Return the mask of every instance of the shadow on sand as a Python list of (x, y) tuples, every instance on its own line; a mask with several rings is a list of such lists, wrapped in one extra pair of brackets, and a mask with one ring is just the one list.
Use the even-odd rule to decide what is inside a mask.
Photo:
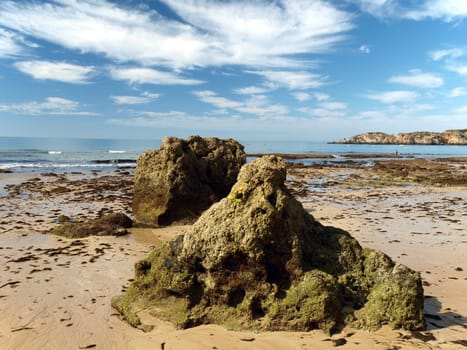
[(427, 331), (443, 328), (448, 328), (452, 326), (460, 326), (467, 329), (467, 318), (464, 316), (449, 310), (442, 311), (442, 305), (436, 297), (430, 296), (425, 296), (424, 310), (424, 314), (426, 319), (427, 325)]

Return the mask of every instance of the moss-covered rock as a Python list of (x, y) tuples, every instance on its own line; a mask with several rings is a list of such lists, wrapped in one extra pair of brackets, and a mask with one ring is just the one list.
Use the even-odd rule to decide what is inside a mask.
[(65, 222), (52, 229), (51, 233), (68, 238), (81, 238), (93, 235), (109, 235), (120, 236), (128, 233), (126, 229), (132, 227), (132, 220), (126, 215), (122, 213), (111, 213), (96, 219), (83, 222)]
[(343, 230), (324, 226), (317, 222), (288, 191), (284, 184), (286, 176), (285, 165), (279, 157), (267, 156), (243, 166), (229, 195), (206, 211), (186, 234), (157, 248), (145, 259), (137, 263), (135, 280), (126, 294), (113, 300), (113, 304), (132, 325), (140, 325), (136, 311), (146, 308), (156, 316), (170, 321), (181, 328), (208, 323), (221, 324), (232, 329), (280, 330), (304, 331), (317, 328), (330, 332), (340, 323), (347, 323), (372, 330), (386, 323), (398, 328), (419, 329), (424, 327), (423, 312), (423, 292), (418, 273), (395, 263), (383, 253), (361, 248), (357, 241)]

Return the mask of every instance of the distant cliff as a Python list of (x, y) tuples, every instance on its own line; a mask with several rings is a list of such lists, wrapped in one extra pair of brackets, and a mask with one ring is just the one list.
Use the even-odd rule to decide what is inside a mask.
[(433, 132), (421, 132), (399, 133), (397, 136), (380, 132), (370, 132), (357, 135), (348, 138), (344, 138), (334, 143), (343, 144), (397, 144), (430, 145), (467, 145), (467, 129), (461, 129), (457, 130), (448, 130), (441, 133)]

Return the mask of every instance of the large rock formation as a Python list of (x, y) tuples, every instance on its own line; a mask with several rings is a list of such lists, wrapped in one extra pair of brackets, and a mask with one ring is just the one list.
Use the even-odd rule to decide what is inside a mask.
[(396, 264), (382, 252), (362, 248), (347, 232), (336, 228), (321, 226), (285, 188), (286, 171), (284, 161), (274, 156), (266, 156), (244, 166), (228, 197), (215, 204), (203, 214), (187, 233), (157, 248), (145, 259), (137, 263), (135, 280), (124, 295), (113, 299), (113, 305), (133, 326), (142, 327), (137, 311), (145, 309), (157, 317), (168, 320), (181, 328), (210, 323), (220, 324), (233, 329), (282, 330), (305, 331), (318, 328), (331, 332), (336, 325), (344, 323), (373, 330), (386, 323), (395, 328), (422, 329), (425, 325), (423, 314), (423, 291), (419, 274), (402, 265)]
[(135, 220), (138, 224), (151, 225), (167, 225), (177, 222), (193, 222), (205, 210), (215, 202), (226, 196), (235, 182), (239, 171), (247, 159), (242, 146), (234, 139), (222, 140), (215, 138), (202, 138), (198, 136), (193, 136), (185, 140), (173, 137), (168, 137), (164, 139), (159, 149), (145, 152), (138, 160), (135, 175), (133, 210)]
[(426, 145), (467, 145), (467, 129), (461, 130), (448, 130), (441, 133), (433, 132), (420, 132), (400, 133), (396, 136), (379, 132), (370, 132), (357, 135), (348, 138), (344, 138), (335, 143), (348, 144), (403, 144)]

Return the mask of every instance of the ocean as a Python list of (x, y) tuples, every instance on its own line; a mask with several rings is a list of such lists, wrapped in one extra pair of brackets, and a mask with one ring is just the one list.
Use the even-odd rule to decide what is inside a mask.
[[(131, 167), (135, 165), (136, 160), (145, 150), (154, 149), (160, 146), (162, 140), (88, 139), (36, 138), (0, 137), (0, 170), (8, 170), (17, 172), (69, 171), (92, 170), (113, 170), (120, 167)], [(266, 153), (331, 154), (335, 156), (334, 161), (340, 161), (343, 154), (368, 154), (370, 162), (372, 154), (397, 154), (408, 157), (454, 157), (467, 156), (467, 146), (461, 146), (381, 145), (347, 145), (308, 141), (258, 141), (238, 140), (245, 146), (246, 153)], [(322, 159), (307, 159), (305, 163), (322, 162)]]

